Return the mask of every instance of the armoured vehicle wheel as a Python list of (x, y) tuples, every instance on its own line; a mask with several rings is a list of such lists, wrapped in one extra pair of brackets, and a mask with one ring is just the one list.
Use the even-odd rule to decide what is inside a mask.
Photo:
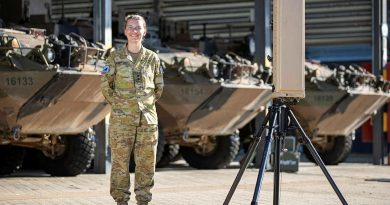
[(29, 148), (25, 148), (26, 152), (25, 151), (25, 155), (22, 166), (23, 169), (31, 170), (35, 170), (42, 169), (40, 163), (36, 163), (41, 159), (42, 151), (37, 149)]
[(3, 145), (1, 146), (0, 147), (0, 175), (7, 175), (12, 173), (16, 171), (21, 168), (25, 154), (25, 148), (15, 146), (7, 145)]
[[(162, 157), (163, 155), (165, 145), (164, 140), (163, 134), (161, 129), (159, 129), (158, 146), (157, 145), (156, 162), (158, 163)], [(129, 166), (129, 170), (130, 172), (134, 172), (135, 170), (135, 164), (133, 155), (131, 155), (130, 163)], [(156, 165), (157, 167), (157, 164)]]
[(157, 166), (159, 168), (161, 168), (167, 166), (170, 162), (174, 161), (174, 160), (179, 154), (179, 145), (173, 144), (166, 144), (164, 147), (164, 149), (160, 160), (158, 161)]
[(164, 138), (162, 129), (159, 126), (159, 133), (158, 131), (159, 136), (158, 139), (158, 143), (156, 157), (156, 163), (158, 163), (161, 159), (162, 158), (165, 146)]
[(202, 147), (198, 148), (189, 147), (183, 146), (180, 147), (180, 152), (187, 163), (192, 167), (200, 169), (217, 169), (224, 168), (234, 160), (239, 150), (239, 137), (236, 135), (229, 136), (209, 137), (210, 141), (207, 146), (207, 148)]
[[(336, 165), (344, 161), (348, 156), (351, 151), (354, 134), (352, 134), (348, 136), (344, 136), (330, 137), (329, 139), (325, 145), (320, 145), (314, 142), (313, 143), (317, 151), (324, 163), (324, 164), (329, 165)], [(315, 162), (315, 161), (308, 149), (304, 145), (304, 152), (306, 156), (311, 162)]]
[(59, 143), (61, 143), (64, 147), (62, 154), (54, 159), (49, 158), (42, 155), (42, 161), (41, 159), (42, 166), (45, 171), (53, 176), (74, 176), (84, 172), (90, 167), (92, 159), (94, 158), (95, 143), (93, 139), (80, 134), (80, 135), (71, 136), (71, 135), (62, 136)]

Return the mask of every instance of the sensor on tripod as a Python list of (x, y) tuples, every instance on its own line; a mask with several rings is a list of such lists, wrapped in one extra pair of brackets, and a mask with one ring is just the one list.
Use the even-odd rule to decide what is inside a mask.
[(298, 0), (278, 0), (273, 2), (273, 47), (272, 56), (273, 78), (273, 83), (275, 87), (275, 90), (273, 94), (273, 98), (285, 97), (292, 98), (305, 98), (305, 82), (304, 65), (305, 57), (304, 53), (305, 49), (305, 14), (304, 16), (305, 8), (304, 1)]

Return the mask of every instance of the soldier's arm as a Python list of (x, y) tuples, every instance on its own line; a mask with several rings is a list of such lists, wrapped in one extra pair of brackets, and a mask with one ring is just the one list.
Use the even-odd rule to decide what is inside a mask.
[(155, 88), (154, 92), (155, 92), (156, 101), (161, 97), (163, 90), (164, 83), (163, 80), (163, 71), (161, 66), (160, 65), (160, 60), (156, 54), (156, 58), (154, 68), (155, 69), (154, 74), (154, 78)]
[(106, 100), (109, 104), (112, 104), (114, 89), (115, 71), (115, 67), (114, 56), (112, 52), (111, 55), (107, 58), (107, 62), (105, 67), (103, 69), (101, 79), (101, 85), (102, 93)]

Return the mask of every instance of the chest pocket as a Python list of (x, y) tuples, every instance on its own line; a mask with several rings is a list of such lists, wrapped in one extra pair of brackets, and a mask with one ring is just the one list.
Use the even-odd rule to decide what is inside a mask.
[(151, 65), (147, 65), (149, 66), (145, 66), (143, 70), (142, 68), (142, 76), (144, 84), (145, 84), (145, 88), (155, 88), (154, 79), (154, 70)]
[(125, 62), (121, 62), (116, 64), (116, 70), (117, 70), (115, 78), (115, 87), (118, 91), (123, 90), (129, 91), (132, 89), (134, 89), (134, 81), (133, 76), (132, 69), (128, 68), (131, 66)]

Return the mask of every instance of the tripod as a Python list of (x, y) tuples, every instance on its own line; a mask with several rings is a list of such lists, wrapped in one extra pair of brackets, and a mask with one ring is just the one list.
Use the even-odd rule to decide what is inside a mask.
[(242, 165), (228, 194), (224, 202), (224, 205), (228, 205), (241, 178), (252, 157), (253, 154), (256, 150), (261, 139), (262, 134), (268, 124), (268, 132), (265, 139), (265, 144), (259, 169), (258, 176), (251, 205), (257, 205), (259, 200), (259, 194), (264, 174), (267, 154), (272, 140), (272, 135), (274, 135), (273, 139), (275, 144), (274, 165), (274, 181), (273, 204), (279, 205), (280, 192), (280, 160), (281, 144), (285, 137), (289, 126), (298, 130), (304, 143), (319, 166), (339, 198), (343, 205), (348, 204), (332, 178), (326, 168), (318, 153), (317, 152), (293, 113), (289, 107), (288, 104), (296, 103), (296, 100), (293, 100), (285, 98), (277, 98), (273, 100), (273, 104), (269, 108), (269, 110), (259, 131), (255, 137), (251, 145)]

